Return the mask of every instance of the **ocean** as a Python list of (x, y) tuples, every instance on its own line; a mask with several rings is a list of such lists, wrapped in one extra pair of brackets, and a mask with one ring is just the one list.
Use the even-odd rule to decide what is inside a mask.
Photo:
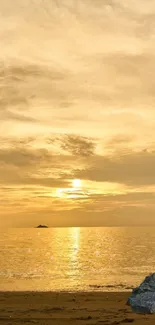
[(0, 233), (0, 291), (127, 291), (138, 285), (143, 279), (147, 275), (155, 271), (155, 228), (137, 228), (118, 228), (110, 227), (112, 228), (59, 228), (37, 229), (7, 229)]

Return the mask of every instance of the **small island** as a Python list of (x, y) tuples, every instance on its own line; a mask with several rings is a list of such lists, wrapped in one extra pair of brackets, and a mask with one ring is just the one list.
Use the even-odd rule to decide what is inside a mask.
[(35, 228), (48, 228), (48, 226), (46, 225), (40, 225), (42, 224), (39, 225)]

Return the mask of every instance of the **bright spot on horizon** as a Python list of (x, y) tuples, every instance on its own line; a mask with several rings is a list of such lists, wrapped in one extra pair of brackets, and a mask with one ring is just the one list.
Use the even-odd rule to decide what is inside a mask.
[(57, 189), (56, 193), (56, 197), (62, 198), (63, 199), (67, 198), (71, 199), (75, 199), (80, 197), (80, 198), (86, 195), (86, 198), (87, 196), (88, 195), (83, 192), (82, 191), (82, 181), (79, 179), (73, 179), (72, 182), (72, 184), (70, 188), (61, 188)]
[(63, 189), (59, 188), (60, 189), (57, 189), (56, 193), (56, 197), (62, 198), (63, 196)]
[(72, 182), (72, 186), (75, 188), (80, 188), (82, 184), (80, 179), (74, 179)]

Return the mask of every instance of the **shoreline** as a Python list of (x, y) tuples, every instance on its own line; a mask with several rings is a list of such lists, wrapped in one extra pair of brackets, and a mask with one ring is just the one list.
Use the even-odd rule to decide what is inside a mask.
[(20, 292), (8, 292), (0, 291), (0, 325), (28, 325), (32, 324), (45, 325), (95, 325), (103, 324), (106, 325), (115, 325), (131, 323), (138, 325), (142, 325), (146, 324), (153, 325), (155, 324), (155, 315), (145, 315), (132, 313), (131, 308), (125, 304), (131, 292), (62, 292), (30, 292), (26, 291)]

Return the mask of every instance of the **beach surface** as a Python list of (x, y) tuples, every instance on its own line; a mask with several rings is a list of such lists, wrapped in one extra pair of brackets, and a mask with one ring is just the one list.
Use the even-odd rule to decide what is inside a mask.
[(144, 324), (155, 325), (155, 315), (150, 315), (134, 314), (126, 303), (127, 299), (131, 292), (118, 293), (108, 292), (69, 293), (39, 292), (35, 293), (31, 292), (0, 292), (0, 325), (30, 324), (49, 325), (98, 325), (102, 324), (113, 325), (131, 323), (137, 325), (142, 325)]

